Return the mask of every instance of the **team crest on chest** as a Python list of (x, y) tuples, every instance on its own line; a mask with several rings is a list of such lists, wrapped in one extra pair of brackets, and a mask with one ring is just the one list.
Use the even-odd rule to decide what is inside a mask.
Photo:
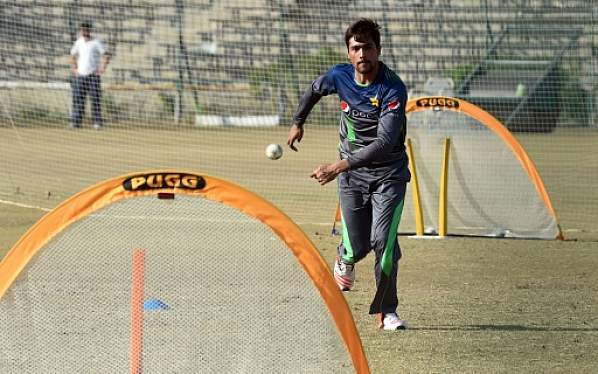
[(376, 95), (375, 97), (369, 98), (370, 102), (373, 106), (377, 108), (378, 106), (379, 108), (379, 101)]

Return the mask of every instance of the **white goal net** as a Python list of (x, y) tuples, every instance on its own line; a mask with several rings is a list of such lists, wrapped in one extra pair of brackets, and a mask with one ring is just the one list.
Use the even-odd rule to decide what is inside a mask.
[[(534, 160), (552, 198), (564, 230), (595, 231), (598, 197), (594, 187), (598, 173), (596, 94), (598, 78), (598, 8), (580, 0), (566, 1), (416, 1), (261, 0), (239, 1), (185, 0), (83, 0), (77, 1), (3, 0), (0, 15), (0, 190), (1, 200), (49, 208), (86, 186), (129, 171), (162, 168), (199, 170), (236, 181), (274, 202), (299, 223), (331, 224), (337, 199), (334, 183), (322, 188), (308, 176), (317, 165), (337, 159), (338, 98), (328, 96), (312, 111), (298, 155), (287, 149), (281, 160), (270, 161), (263, 155), (267, 143), (285, 144), (291, 117), (299, 97), (313, 79), (333, 65), (347, 61), (343, 36), (348, 24), (361, 17), (373, 17), (382, 27), (382, 60), (400, 75), (410, 91), (410, 98), (440, 93), (425, 84), (430, 78), (450, 80), (452, 94), (482, 107), (509, 127)], [(101, 77), (103, 129), (96, 132), (89, 93), (81, 129), (68, 129), (73, 110), (74, 79), (68, 58), (83, 21), (92, 23), (91, 36), (100, 40), (112, 56), (106, 71)]]

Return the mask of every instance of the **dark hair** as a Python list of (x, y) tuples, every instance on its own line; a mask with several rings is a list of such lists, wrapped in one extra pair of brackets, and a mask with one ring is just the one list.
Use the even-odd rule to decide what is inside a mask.
[(90, 30), (92, 29), (92, 23), (89, 21), (85, 21), (80, 23), (80, 28), (82, 28)]
[(345, 33), (345, 42), (348, 49), (349, 45), (349, 42), (352, 37), (354, 37), (356, 41), (363, 42), (367, 41), (370, 37), (374, 42), (377, 49), (381, 49), (380, 40), (380, 27), (376, 21), (366, 18), (362, 18), (350, 25), (347, 29)]

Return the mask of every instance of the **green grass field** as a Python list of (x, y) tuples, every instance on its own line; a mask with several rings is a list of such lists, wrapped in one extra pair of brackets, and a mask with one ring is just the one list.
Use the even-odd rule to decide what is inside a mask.
[[(409, 320), (411, 329), (399, 332), (381, 332), (376, 329), (373, 318), (366, 313), (374, 290), (372, 255), (358, 265), (356, 289), (345, 294), (353, 312), (373, 373), (562, 373), (594, 373), (598, 364), (595, 352), (598, 347), (598, 240), (595, 183), (598, 160), (594, 147), (598, 142), (598, 134), (590, 132), (582, 136), (573, 132), (558, 132), (554, 134), (521, 134), (520, 140), (534, 158), (552, 196), (568, 241), (552, 241), (450, 237), (442, 240), (419, 240), (401, 236), (400, 241), (404, 255), (399, 273), (400, 315)], [(301, 145), (303, 154), (283, 156), (286, 163), (272, 164), (264, 161), (262, 144), (285, 138), (286, 129), (279, 130), (266, 139), (264, 131), (242, 131), (230, 139), (240, 139), (230, 147), (249, 150), (238, 165), (243, 171), (235, 181), (233, 169), (219, 169), (218, 165), (229, 153), (210, 146), (232, 131), (179, 132), (174, 134), (151, 131), (139, 132), (136, 137), (127, 136), (131, 132), (110, 129), (100, 134), (85, 130), (76, 136), (59, 129), (29, 129), (21, 133), (21, 139), (35, 138), (39, 143), (31, 152), (36, 155), (30, 162), (48, 159), (46, 167), (53, 167), (51, 150), (59, 140), (64, 148), (82, 151), (93, 144), (84, 158), (69, 161), (61, 183), (91, 185), (90, 166), (112, 158), (113, 147), (121, 146), (136, 155), (148, 144), (159, 147), (160, 166), (180, 160), (172, 145), (191, 149), (197, 161), (204, 152), (221, 153), (218, 157), (202, 158), (195, 170), (223, 171), (220, 175), (253, 189), (264, 188), (263, 173), (289, 173), (305, 180), (281, 180), (276, 185), (276, 205), (293, 212), (315, 207), (326, 199), (334, 199), (334, 189), (329, 187), (317, 197), (310, 196), (313, 182), (307, 178), (316, 161), (329, 159), (334, 156), (335, 129), (309, 130)], [(44, 214), (43, 210), (0, 203), (0, 257)], [(320, 224), (332, 216), (333, 200), (319, 213), (321, 219), (300, 222), (302, 228), (317, 246), (328, 263), (332, 263), (339, 238), (330, 236), (330, 226)], [(97, 176), (97, 181), (120, 173), (131, 164), (106, 166)], [(54, 193), (47, 201), (36, 200), (34, 205), (49, 208), (56, 205), (63, 197)], [(10, 148), (10, 130), (0, 128), (0, 143), (5, 150)], [(7, 167), (13, 167), (21, 162), (11, 151), (4, 155)], [(0, 198), (5, 201), (23, 201), (22, 196), (3, 194)], [(16, 170), (9, 173), (13, 180), (27, 179)], [(547, 145), (559, 144), (552, 152), (545, 152)], [(302, 199), (313, 200), (314, 204), (297, 204)]]

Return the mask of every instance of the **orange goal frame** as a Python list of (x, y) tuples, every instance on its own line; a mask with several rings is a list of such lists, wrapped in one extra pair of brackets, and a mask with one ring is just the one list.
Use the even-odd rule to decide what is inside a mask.
[(221, 179), (196, 173), (166, 170), (158, 170), (125, 175), (99, 183), (71, 197), (46, 214), (20, 238), (0, 263), (0, 299), (32, 258), (40, 251), (42, 247), (63, 230), (76, 221), (110, 204), (126, 198), (156, 195), (171, 196), (181, 194), (206, 198), (237, 209), (269, 226), (273, 231), (290, 249), (319, 292), (329, 311), (344, 342), (357, 373), (369, 373), (368, 364), (358, 332), (349, 307), (333, 278), (328, 266), (314, 245), (297, 225), (280, 210), (259, 196), (239, 186)]
[[(557, 235), (554, 239), (563, 240), (564, 236), (557, 217), (556, 212), (551, 201), (542, 179), (533, 162), (523, 147), (506, 127), (497, 119), (489, 113), (475, 105), (461, 99), (451, 97), (437, 96), (428, 96), (409, 100), (405, 109), (406, 114), (413, 113), (425, 110), (448, 110), (460, 112), (478, 121), (494, 133), (502, 140), (515, 156), (528, 176), (546, 207), (549, 213), (554, 219), (556, 223), (558, 231)], [(333, 234), (335, 231), (335, 223), (340, 221), (340, 207), (337, 203), (333, 228)]]

